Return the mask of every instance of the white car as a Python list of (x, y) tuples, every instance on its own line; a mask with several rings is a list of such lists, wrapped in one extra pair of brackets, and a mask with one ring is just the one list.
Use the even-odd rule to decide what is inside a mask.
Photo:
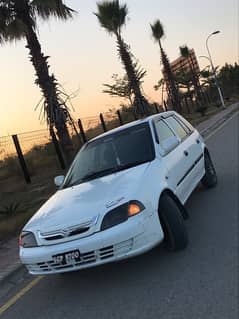
[(205, 187), (214, 187), (217, 183), (217, 176), (207, 148), (201, 136), (185, 119), (175, 112), (169, 111), (127, 124), (103, 134), (91, 140), (84, 145), (75, 158), (66, 176), (59, 176), (55, 178), (55, 182), (59, 189), (39, 210), (25, 226), (19, 238), (20, 252), (20, 259), (31, 274), (50, 274), (77, 270), (127, 258), (146, 252), (163, 241), (172, 252), (187, 247), (188, 239), (184, 221), (188, 217), (184, 204), (197, 185), (201, 180)]

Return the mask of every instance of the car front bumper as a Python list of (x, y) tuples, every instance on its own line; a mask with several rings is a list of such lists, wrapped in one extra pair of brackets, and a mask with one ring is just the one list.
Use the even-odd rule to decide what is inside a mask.
[[(104, 231), (98, 232), (88, 237), (82, 238), (59, 244), (47, 246), (42, 246), (31, 248), (20, 248), (20, 258), (22, 262), (27, 268), (30, 273), (36, 275), (59, 273), (78, 270), (95, 266), (110, 262), (114, 262), (123, 259), (135, 256), (151, 249), (163, 240), (163, 234), (157, 213), (153, 213), (152, 215), (146, 217), (142, 214), (132, 217), (128, 221), (111, 228)], [(80, 250), (80, 260), (72, 262), (68, 264), (63, 264), (55, 263), (52, 256), (69, 252), (69, 251)]]

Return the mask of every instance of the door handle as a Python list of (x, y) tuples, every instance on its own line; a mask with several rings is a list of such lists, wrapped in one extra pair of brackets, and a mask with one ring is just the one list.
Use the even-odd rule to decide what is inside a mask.
[(185, 156), (188, 156), (189, 155), (188, 151), (185, 150), (184, 153)]

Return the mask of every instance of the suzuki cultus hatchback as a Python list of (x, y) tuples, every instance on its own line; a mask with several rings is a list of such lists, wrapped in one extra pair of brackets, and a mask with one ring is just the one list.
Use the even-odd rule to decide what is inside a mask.
[(175, 112), (169, 111), (127, 124), (103, 134), (87, 142), (81, 149), (75, 158), (66, 176), (59, 176), (55, 178), (55, 182), (59, 189), (39, 210), (24, 227), (19, 239), (20, 249), (20, 259), (26, 266), (31, 274), (50, 274), (77, 270), (123, 259), (142, 254), (162, 242), (172, 251), (183, 249), (187, 246), (188, 239), (184, 221), (187, 215), (184, 205), (191, 193), (200, 182), (207, 188), (215, 186), (217, 182), (217, 176), (207, 148), (201, 136), (186, 120)]

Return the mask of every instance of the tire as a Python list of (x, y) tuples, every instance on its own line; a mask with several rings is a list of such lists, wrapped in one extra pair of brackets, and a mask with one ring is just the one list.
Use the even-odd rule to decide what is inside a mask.
[(186, 248), (188, 244), (188, 237), (187, 232), (182, 215), (180, 209), (174, 199), (168, 195), (163, 195), (160, 200), (159, 207), (159, 216), (161, 224), (163, 229), (164, 235), (164, 243), (168, 251), (177, 251), (182, 250)]
[(205, 151), (204, 156), (205, 169), (205, 173), (201, 181), (204, 187), (207, 188), (212, 188), (216, 186), (217, 184), (217, 175), (212, 161), (210, 155), (208, 151)]

